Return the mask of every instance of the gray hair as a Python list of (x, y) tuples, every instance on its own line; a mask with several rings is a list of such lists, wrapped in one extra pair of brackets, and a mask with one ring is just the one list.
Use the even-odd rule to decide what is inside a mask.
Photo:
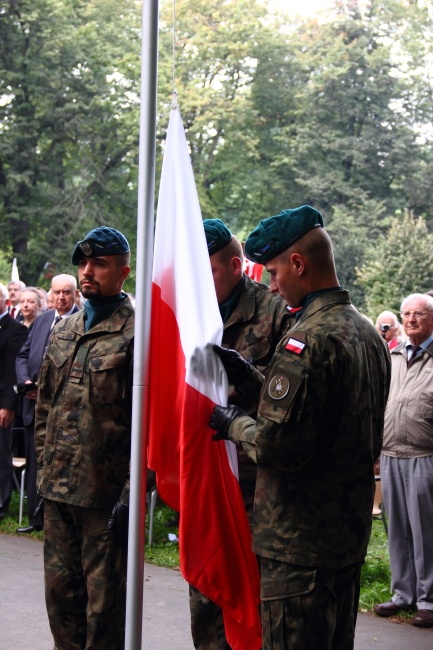
[(414, 299), (418, 299), (423, 300), (425, 304), (429, 311), (433, 312), (433, 297), (423, 293), (414, 293), (407, 296), (403, 299), (401, 304), (400, 311), (403, 312), (405, 306), (408, 301)]
[(77, 288), (77, 281), (75, 276), (68, 274), (58, 274), (60, 275), (53, 276), (52, 281), (57, 280), (72, 285), (75, 291)]
[(6, 286), (1, 283), (0, 284), (0, 291), (3, 296), (4, 300), (6, 301), (8, 298), (8, 291), (6, 287)]
[(385, 318), (389, 320), (393, 327), (399, 327), (400, 324), (397, 317), (393, 312), (385, 310), (378, 315), (376, 321), (376, 325), (377, 327), (380, 318)]
[(8, 290), (11, 285), (17, 285), (22, 292), (26, 287), (26, 284), (23, 282), (19, 280), (11, 280), (7, 285)]

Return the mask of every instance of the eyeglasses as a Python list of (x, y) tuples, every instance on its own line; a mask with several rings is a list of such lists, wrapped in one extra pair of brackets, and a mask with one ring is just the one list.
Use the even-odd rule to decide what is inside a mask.
[(406, 310), (408, 311), (401, 312), (401, 317), (404, 318), (409, 318), (412, 314), (416, 318), (420, 318), (424, 316), (429, 314), (430, 312), (425, 311), (411, 310)]

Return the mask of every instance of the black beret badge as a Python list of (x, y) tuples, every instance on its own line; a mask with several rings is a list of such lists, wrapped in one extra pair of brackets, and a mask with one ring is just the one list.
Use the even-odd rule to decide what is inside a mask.
[(88, 241), (84, 240), (85, 241), (80, 242), (79, 247), (81, 251), (86, 257), (90, 257), (92, 255), (93, 251)]

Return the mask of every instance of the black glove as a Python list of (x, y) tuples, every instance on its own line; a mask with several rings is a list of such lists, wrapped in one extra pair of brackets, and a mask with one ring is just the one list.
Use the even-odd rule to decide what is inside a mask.
[(217, 431), (212, 437), (213, 440), (229, 439), (228, 434), (229, 428), (232, 422), (237, 418), (246, 414), (242, 409), (234, 405), (230, 405), (226, 407), (215, 406), (211, 415), (209, 422), (209, 427)]
[(128, 541), (129, 506), (119, 499), (114, 506), (108, 522), (107, 530), (115, 533), (118, 544), (127, 549)]
[(254, 366), (247, 361), (234, 349), (228, 349), (215, 345), (212, 347), (221, 360), (226, 371), (229, 383), (236, 386), (242, 383), (250, 376), (254, 369)]
[(38, 493), (37, 492), (36, 506), (34, 512), (34, 517), (40, 519), (41, 523), (43, 522), (44, 516), (44, 499), (42, 495)]

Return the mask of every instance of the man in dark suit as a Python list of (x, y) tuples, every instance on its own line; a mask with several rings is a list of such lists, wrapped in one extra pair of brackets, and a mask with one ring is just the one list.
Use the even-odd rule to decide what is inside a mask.
[(18, 405), (18, 396), (14, 390), (15, 382), (15, 360), (18, 353), (27, 338), (28, 330), (23, 324), (15, 320), (9, 315), (7, 307), (8, 292), (5, 286), (0, 283), (0, 522), (4, 517), (10, 504), (13, 476), (12, 451), (12, 434), (11, 427)]
[(24, 318), (20, 310), (20, 299), (21, 293), (26, 287), (25, 283), (19, 280), (12, 280), (7, 284), (8, 298), (7, 302), (8, 306), (8, 311), (11, 317), (21, 322), (25, 319)]
[[(19, 353), (16, 362), (17, 382), (21, 384), (37, 382), (38, 376), (53, 327), (60, 320), (78, 311), (75, 302), (77, 294), (77, 284), (74, 275), (62, 274), (53, 277), (51, 287), (51, 293), (53, 297), (55, 309), (48, 310), (36, 318), (26, 343)], [(37, 466), (34, 441), (34, 425), (35, 403), (37, 395), (37, 389), (27, 391), (23, 400), (22, 415), (25, 434), (26, 462), (27, 501), (29, 517), (29, 525), (17, 529), (17, 533), (28, 533), (42, 529), (42, 522), (40, 517), (35, 514), (37, 497), (36, 482)]]

